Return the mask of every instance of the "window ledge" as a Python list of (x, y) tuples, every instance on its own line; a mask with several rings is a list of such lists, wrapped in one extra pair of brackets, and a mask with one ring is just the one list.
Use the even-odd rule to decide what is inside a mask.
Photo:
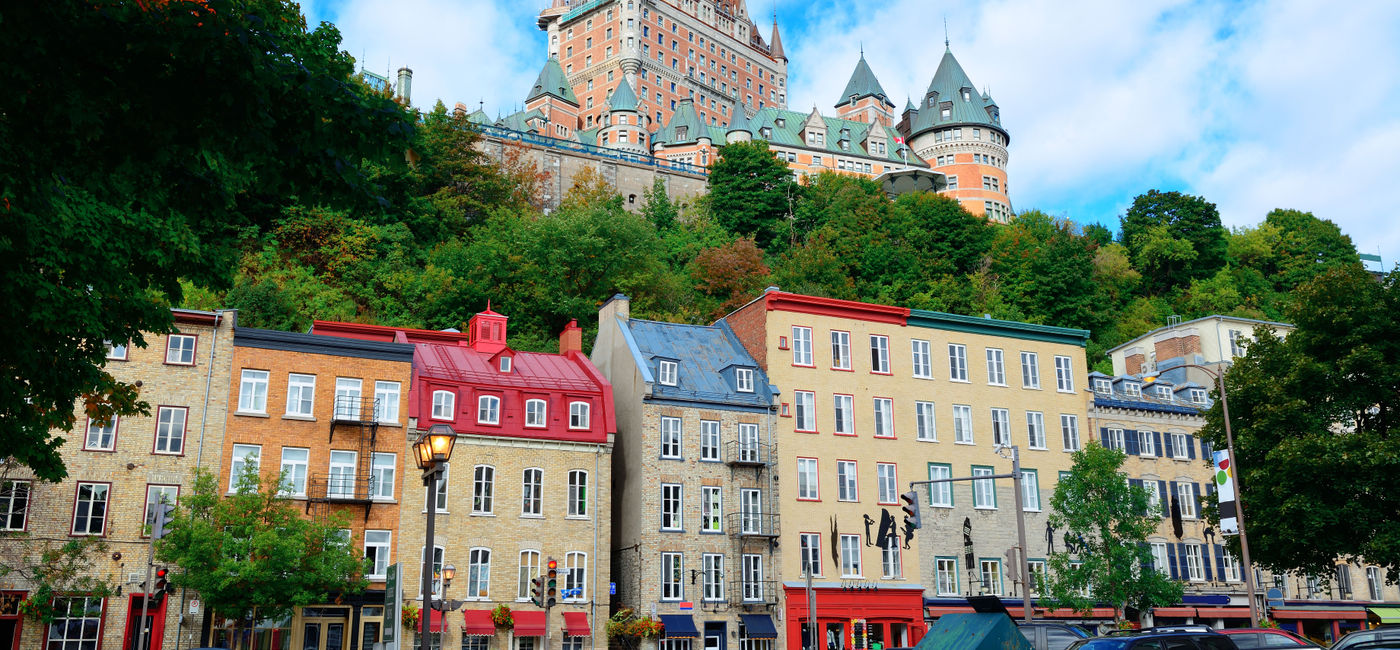
[(564, 519), (569, 520), (584, 521), (591, 520), (591, 517), (586, 515), (567, 515)]
[(233, 415), (239, 416), (250, 417), (269, 418), (270, 416), (266, 413), (262, 413), (247, 411), (235, 411)]
[(313, 416), (294, 414), (284, 414), (281, 419), (288, 420), (304, 421), (311, 422), (315, 422), (316, 418)]
[(495, 513), (487, 512), (471, 512), (469, 516), (476, 517), (496, 517)]
[(976, 443), (971, 441), (955, 441), (955, 443), (953, 444), (964, 445), (975, 446)]
[(542, 520), (546, 518), (541, 514), (521, 514), (518, 518), (525, 519)]

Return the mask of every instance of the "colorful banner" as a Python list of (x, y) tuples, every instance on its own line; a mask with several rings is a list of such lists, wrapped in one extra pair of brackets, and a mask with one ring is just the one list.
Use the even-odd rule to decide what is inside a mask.
[(1231, 464), (1228, 451), (1213, 451), (1214, 470), (1214, 480), (1219, 501), (1220, 533), (1226, 535), (1237, 535), (1239, 531), (1237, 520), (1237, 506), (1234, 477), (1235, 471)]

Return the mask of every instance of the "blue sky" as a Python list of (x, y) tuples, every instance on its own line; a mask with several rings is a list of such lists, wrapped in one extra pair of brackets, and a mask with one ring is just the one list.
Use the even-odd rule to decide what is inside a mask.
[[(1400, 257), (1400, 2), (1246, 2), (1163, 0), (1052, 1), (1048, 0), (749, 0), (748, 9), (766, 35), (775, 10), (790, 61), (790, 108), (830, 112), (862, 49), (886, 91), (903, 107), (903, 97), (922, 95), (944, 50), (944, 19), (953, 51), (974, 82), (992, 91), (1011, 136), (1008, 171), (1010, 195), (1017, 211), (1032, 208), (1113, 227), (1134, 196), (1153, 188), (1199, 194), (1218, 205), (1226, 226), (1254, 226), (1274, 207), (1303, 209), (1338, 223), (1364, 253), (1380, 254), (1390, 268)], [(372, 70), (414, 69), (413, 104), (428, 109), (437, 99), (503, 113), (517, 109), (545, 58), (545, 42), (534, 21), (545, 0), (304, 0), (309, 21), (333, 21), (342, 31), (343, 47)]]

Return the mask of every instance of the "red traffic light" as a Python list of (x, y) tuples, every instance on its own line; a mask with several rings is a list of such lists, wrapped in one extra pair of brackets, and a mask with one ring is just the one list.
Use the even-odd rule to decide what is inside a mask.
[(547, 563), (548, 570), (552, 571), (557, 570), (557, 560), (551, 559)]
[(155, 575), (157, 579), (166, 579), (168, 572), (168, 568), (164, 567), (160, 567), (155, 570)]

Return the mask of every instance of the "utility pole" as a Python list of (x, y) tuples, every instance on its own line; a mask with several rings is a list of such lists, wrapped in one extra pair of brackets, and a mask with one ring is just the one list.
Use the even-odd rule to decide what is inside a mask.
[(818, 626), (816, 612), (816, 600), (812, 577), (812, 567), (804, 560), (805, 580), (805, 584), (808, 613), (808, 625), (810, 644), (809, 650), (819, 650), (818, 631)]

